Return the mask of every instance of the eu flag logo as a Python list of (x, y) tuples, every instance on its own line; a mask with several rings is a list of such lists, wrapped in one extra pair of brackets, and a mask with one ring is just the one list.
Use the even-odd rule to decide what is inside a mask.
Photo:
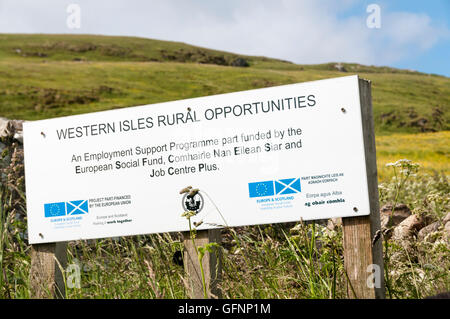
[(276, 194), (292, 194), (301, 192), (301, 188), (300, 179), (298, 178), (293, 178), (289, 179), (284, 179), (275, 181), (275, 186)]
[(257, 182), (253, 183), (249, 183), (249, 198), (258, 197), (271, 196), (278, 195), (293, 194), (301, 192), (301, 187), (300, 178), (290, 178), (288, 179), (284, 179), (272, 181)]
[(275, 195), (274, 186), (274, 185), (273, 181), (267, 181), (263, 182), (249, 183), (249, 194), (250, 198), (257, 197), (271, 196)]
[(71, 201), (67, 202), (67, 215), (77, 215), (84, 214), (88, 213), (88, 201), (86, 200), (79, 200), (77, 201)]
[(58, 203), (54, 203), (44, 204), (45, 217), (52, 217), (65, 216), (66, 214), (66, 203), (64, 202), (60, 202)]
[(88, 200), (79, 200), (77, 201), (62, 202), (54, 203), (50, 203), (44, 204), (44, 213), (45, 217), (54, 217), (70, 215), (74, 215), (87, 214), (88, 212)]

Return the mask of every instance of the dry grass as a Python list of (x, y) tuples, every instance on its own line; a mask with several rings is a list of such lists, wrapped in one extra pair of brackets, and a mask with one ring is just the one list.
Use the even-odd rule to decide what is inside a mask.
[[(223, 254), (223, 280), (220, 285), (221, 293), (225, 298), (348, 298), (342, 256), (342, 229), (329, 230), (320, 222), (306, 224), (300, 223), (247, 227), (222, 230), (223, 242), (220, 248)], [(182, 234), (159, 234), (152, 235), (70, 242), (68, 252), (68, 262), (79, 267), (81, 278), (81, 288), (67, 288), (67, 298), (188, 298), (184, 269), (173, 261), (174, 252), (183, 250)], [(450, 290), (450, 260), (448, 239), (440, 231), (431, 242), (412, 242), (407, 252), (400, 243), (393, 241), (386, 242), (385, 248), (389, 251), (385, 258), (390, 298), (419, 298)], [(2, 273), (0, 284), (0, 298), (30, 298), (29, 272), (30, 268), (29, 246), (26, 240), (26, 219), (17, 218), (24, 210), (23, 184), (20, 188), (14, 187), (23, 176), (23, 171), (13, 168), (6, 171), (1, 183), (0, 222), (0, 262)], [(426, 214), (433, 220), (440, 220), (450, 209), (450, 185), (445, 175), (429, 175), (424, 174), (410, 175), (408, 180), (399, 187), (398, 179), (386, 180), (380, 185), (380, 204), (396, 201), (407, 204), (415, 213)]]

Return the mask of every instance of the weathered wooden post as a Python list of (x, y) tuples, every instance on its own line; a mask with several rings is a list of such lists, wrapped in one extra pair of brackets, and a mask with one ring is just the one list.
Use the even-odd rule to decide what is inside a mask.
[[(221, 242), (221, 233), (220, 229), (212, 229), (206, 230), (197, 231), (196, 238), (192, 240), (189, 232), (184, 232), (184, 264), (190, 297), (196, 299), (200, 299), (205, 297), (203, 287), (201, 270), (196, 248), (200, 246), (204, 246), (212, 242), (219, 243)], [(221, 253), (219, 249), (217, 249), (212, 253), (207, 252), (203, 258), (202, 263), (206, 287), (206, 293), (209, 298), (220, 298), (221, 296), (217, 285), (221, 279)]]
[(31, 286), (30, 297), (39, 299), (51, 297), (52, 296), (56, 298), (65, 298), (65, 289), (63, 273), (60, 271), (66, 269), (67, 259), (67, 242), (58, 242), (56, 243), (34, 244), (31, 247), (31, 258), (30, 281)]
[[(385, 298), (384, 268), (381, 236), (376, 240), (377, 233), (381, 228), (379, 210), (379, 203), (376, 158), (374, 126), (372, 109), (371, 88), (370, 81), (359, 78), (359, 86), (364, 144), (366, 167), (366, 171), (369, 195), (370, 215), (365, 216), (351, 217), (343, 218), (343, 233), (344, 265), (349, 280), (348, 285), (348, 295), (352, 298)], [(375, 283), (370, 279), (378, 277)]]

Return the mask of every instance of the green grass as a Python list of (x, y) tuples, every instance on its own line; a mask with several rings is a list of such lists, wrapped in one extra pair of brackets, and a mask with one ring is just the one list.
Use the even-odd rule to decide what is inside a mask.
[[(233, 67), (228, 64), (240, 56), (230, 53), (199, 48), (179, 43), (136, 38), (65, 35), (0, 35), (0, 106), (0, 116), (31, 120), (41, 119), (139, 105), (294, 83), (357, 74), (372, 81), (374, 113), (377, 134), (406, 133), (449, 130), (450, 78), (384, 67), (375, 67), (352, 64), (344, 64), (348, 72), (338, 72), (333, 63), (318, 65), (298, 65), (270, 58), (241, 56), (248, 61), (250, 67)], [(189, 59), (175, 58), (181, 52), (195, 52)]]
[[(449, 124), (450, 78), (385, 67), (343, 64), (347, 72), (338, 72), (333, 63), (314, 65), (298, 65), (284, 61), (262, 57), (252, 57), (191, 46), (187, 44), (138, 38), (77, 35), (24, 35), (0, 34), (0, 116), (19, 119), (35, 120), (258, 88), (357, 74), (372, 81), (378, 169), (380, 184), (380, 204), (392, 203), (396, 197), (399, 202), (407, 204), (415, 213), (426, 214), (433, 221), (441, 219), (449, 210), (450, 129)], [(223, 276), (220, 289), (224, 298), (348, 298), (342, 255), (342, 228), (330, 232), (319, 223), (271, 225), (222, 230)], [(68, 263), (79, 266), (81, 274), (81, 288), (67, 288), (67, 298), (183, 298), (188, 296), (185, 271), (171, 260), (173, 253), (183, 249), (182, 234), (160, 234), (110, 239), (69, 242)], [(29, 278), (30, 260), (30, 247), (24, 238), (26, 218), (23, 165), (19, 154), (14, 167), (3, 167), (10, 155), (0, 155), (0, 298), (27, 298), (31, 295)], [(388, 250), (385, 261), (389, 277), (389, 296), (393, 298), (420, 298), (450, 289), (448, 244), (440, 232), (434, 242), (415, 243), (409, 252), (396, 242), (385, 242)], [(400, 190), (392, 169), (385, 164), (407, 157), (420, 165), (419, 174), (410, 177)], [(248, 62), (248, 67), (231, 67), (238, 57)]]
[[(223, 278), (219, 286), (223, 298), (348, 298), (342, 254), (342, 228), (330, 231), (319, 223), (278, 224), (222, 230)], [(173, 252), (183, 249), (183, 238), (181, 234), (174, 233), (82, 241), (69, 242), (68, 263), (80, 271), (80, 287), (66, 287), (66, 298), (188, 298), (187, 278), (183, 268), (172, 261)], [(434, 242), (413, 243), (411, 250), (406, 250), (398, 242), (388, 241), (389, 256), (385, 259), (389, 280), (389, 298), (421, 298), (450, 290), (450, 252), (441, 232)], [(1, 211), (1, 252), (0, 259), (3, 275), (0, 282), (0, 298), (27, 298), (31, 296), (29, 277), (30, 261), (30, 247), (19, 234), (26, 229), (26, 223), (14, 221), (15, 211), (8, 204), (18, 196), (17, 192), (2, 188), (2, 206), (8, 208)], [(425, 212), (433, 220), (441, 219), (449, 207), (449, 182), (442, 176), (428, 176), (421, 174), (410, 178), (399, 191), (399, 202), (405, 203), (415, 211)], [(383, 182), (380, 196), (381, 204), (392, 201), (397, 189), (397, 180)], [(72, 272), (67, 272), (65, 277), (67, 285), (71, 280)], [(14, 178), (3, 185), (14, 182)]]
[(282, 68), (292, 63), (284, 61), (262, 57), (253, 57), (193, 46), (185, 43), (130, 37), (83, 35), (57, 35), (29, 34), (0, 34), (0, 58), (39, 61), (43, 60), (52, 61), (71, 61), (75, 60), (88, 61), (103, 61), (122, 62), (126, 61), (141, 62), (155, 61), (164, 62), (192, 62), (196, 63), (230, 65), (233, 60), (239, 57), (244, 58), (250, 64), (255, 64), (261, 67), (267, 64), (271, 67), (277, 66)]

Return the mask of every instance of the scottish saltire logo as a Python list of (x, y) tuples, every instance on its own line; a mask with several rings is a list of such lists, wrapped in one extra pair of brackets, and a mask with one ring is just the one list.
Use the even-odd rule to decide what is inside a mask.
[(67, 215), (74, 215), (87, 214), (88, 212), (88, 201), (86, 200), (78, 200), (80, 201), (75, 201), (67, 202), (66, 205), (67, 211)]
[(301, 189), (300, 178), (293, 178), (289, 179), (285, 179), (274, 181), (275, 187), (275, 191), (277, 195), (292, 194), (301, 192)]
[(249, 198), (280, 195), (293, 194), (301, 192), (301, 187), (300, 178), (291, 178), (289, 179), (285, 179), (269, 181), (249, 183)]
[(44, 204), (44, 209), (45, 217), (56, 217), (70, 215), (70, 216), (75, 215), (88, 214), (88, 200), (76, 200), (78, 201), (73, 201), (53, 203)]

